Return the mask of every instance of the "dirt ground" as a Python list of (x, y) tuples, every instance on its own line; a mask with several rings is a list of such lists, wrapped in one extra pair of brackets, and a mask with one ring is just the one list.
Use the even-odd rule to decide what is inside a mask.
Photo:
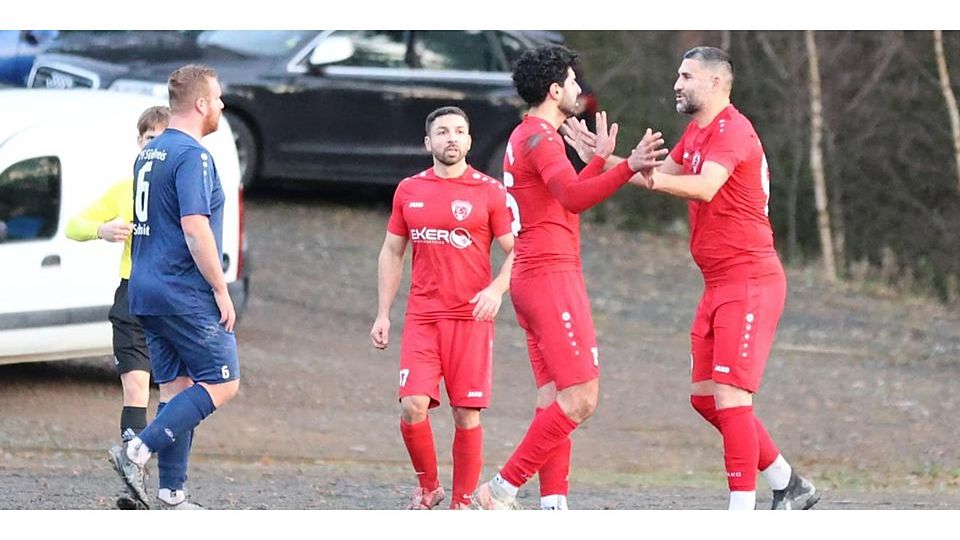
[[(367, 335), (376, 310), (376, 260), (388, 215), (388, 195), (378, 191), (329, 194), (329, 189), (281, 190), (271, 188), (252, 193), (246, 203), (247, 228), (255, 259), (251, 299), (237, 331), (243, 380), (239, 397), (201, 424), (195, 439), (189, 486), (194, 499), (209, 507), (229, 509), (393, 509), (403, 507), (414, 480), (399, 433), (395, 385), (407, 280), (393, 310), (393, 345), (386, 353), (373, 350)], [(788, 268), (789, 298), (755, 408), (787, 458), (824, 492), (818, 509), (960, 508), (960, 440), (954, 415), (960, 404), (960, 315), (927, 301), (897, 299), (820, 281), (815, 269)], [(574, 434), (571, 507), (581, 509), (712, 509), (726, 506), (720, 436), (690, 409), (687, 396), (689, 371), (688, 326), (702, 286), (683, 237), (624, 232), (586, 222), (582, 231), (585, 272), (601, 349), (601, 401), (596, 415)], [(105, 455), (117, 438), (121, 393), (108, 359), (0, 366), (0, 509), (109, 509), (122, 488)], [(493, 404), (485, 414), (485, 479), (505, 461), (532, 417), (534, 389), (523, 338), (507, 301), (497, 323)], [(432, 414), (443, 483), (450, 487), (452, 423), (446, 404)], [(531, 508), (539, 505), (535, 479), (522, 490), (521, 501)], [(770, 492), (762, 479), (758, 485), (759, 508), (769, 506)]]

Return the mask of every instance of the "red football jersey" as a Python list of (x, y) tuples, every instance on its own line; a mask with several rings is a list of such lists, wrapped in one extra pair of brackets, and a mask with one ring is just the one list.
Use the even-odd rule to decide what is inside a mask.
[(683, 166), (683, 175), (699, 175), (703, 163), (711, 161), (724, 166), (730, 173), (729, 178), (710, 202), (689, 200), (688, 205), (691, 231), (690, 250), (707, 283), (737, 281), (747, 278), (762, 277), (770, 272), (771, 265), (751, 264), (777, 255), (774, 246), (772, 229), (768, 218), (769, 178), (767, 163), (761, 143), (750, 121), (730, 104), (705, 128), (699, 128), (695, 122), (690, 122), (681, 139), (671, 152), (672, 159)]
[(475, 306), (468, 301), (492, 281), (490, 250), (493, 239), (511, 232), (511, 215), (506, 203), (506, 190), (500, 182), (468, 166), (463, 175), (456, 178), (439, 178), (432, 167), (401, 182), (395, 191), (392, 212), (387, 228), (390, 233), (407, 237), (413, 246), (411, 289), (406, 314), (408, 318), (429, 321), (445, 319), (470, 320)]
[(543, 270), (567, 270), (580, 268), (579, 213), (607, 198), (628, 181), (633, 174), (625, 162), (603, 173), (604, 159), (595, 157), (578, 176), (566, 155), (563, 138), (552, 125), (540, 118), (528, 115), (514, 130), (509, 139), (504, 159), (504, 183), (509, 193), (508, 202), (514, 215), (513, 230), (517, 236), (513, 274), (519, 277), (537, 273)]

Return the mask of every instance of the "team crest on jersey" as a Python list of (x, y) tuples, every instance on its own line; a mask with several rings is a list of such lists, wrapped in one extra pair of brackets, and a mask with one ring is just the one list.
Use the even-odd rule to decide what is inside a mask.
[(472, 205), (469, 201), (456, 200), (452, 202), (451, 208), (454, 216), (458, 221), (464, 221), (470, 214), (472, 210)]
[(698, 151), (693, 154), (691, 161), (691, 165), (693, 173), (696, 174), (699, 172), (699, 168), (701, 160), (701, 153)]

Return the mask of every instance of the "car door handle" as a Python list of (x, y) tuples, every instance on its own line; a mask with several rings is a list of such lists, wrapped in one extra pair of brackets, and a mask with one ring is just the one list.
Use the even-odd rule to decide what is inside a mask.
[(48, 255), (42, 260), (41, 265), (42, 268), (60, 266), (61, 260), (59, 255)]

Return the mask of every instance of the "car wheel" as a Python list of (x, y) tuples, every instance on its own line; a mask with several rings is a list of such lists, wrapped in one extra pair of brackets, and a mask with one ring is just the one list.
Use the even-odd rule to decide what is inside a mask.
[(254, 134), (250, 127), (242, 118), (235, 114), (229, 113), (223, 113), (226, 115), (232, 131), (237, 150), (240, 170), (240, 181), (244, 188), (250, 188), (255, 181), (258, 168), (259, 160), (257, 142)]

